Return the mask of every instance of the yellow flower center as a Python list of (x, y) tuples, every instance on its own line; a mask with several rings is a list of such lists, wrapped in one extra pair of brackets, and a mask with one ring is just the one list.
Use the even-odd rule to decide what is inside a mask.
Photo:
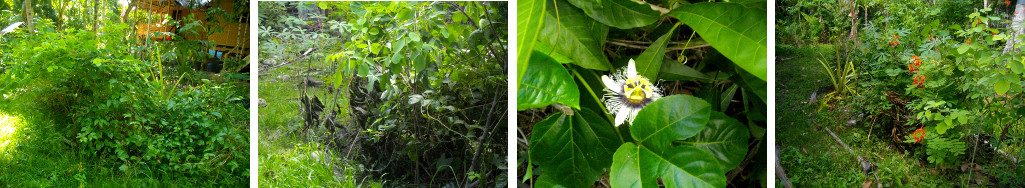
[(646, 99), (651, 97), (651, 92), (652, 86), (651, 82), (647, 79), (643, 77), (638, 76), (636, 77), (627, 79), (626, 83), (624, 85), (624, 94), (629, 101), (635, 103), (641, 102)]

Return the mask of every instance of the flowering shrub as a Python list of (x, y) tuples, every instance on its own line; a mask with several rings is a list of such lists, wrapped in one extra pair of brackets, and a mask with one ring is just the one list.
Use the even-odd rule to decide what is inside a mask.
[[(749, 152), (749, 148), (759, 147), (763, 127), (767, 70), (765, 2), (705, 2), (697, 3), (617, 1), (552, 1), (530, 0), (519, 1), (517, 107), (523, 117), (545, 117), (538, 121), (521, 118), (521, 132), (527, 142), (521, 144), (520, 167), (525, 183), (538, 187), (590, 187), (603, 178), (613, 187), (722, 187), (746, 183), (754, 185), (766, 183), (762, 177), (729, 179), (727, 174), (765, 171), (744, 161), (753, 159), (757, 152)], [(682, 92), (680, 85), (695, 85), (694, 92)], [(695, 45), (699, 38), (705, 40), (710, 48)]]
[[(969, 124), (998, 125), (1014, 121), (1021, 103), (1022, 75), (1025, 71), (1021, 56), (1013, 53), (1004, 54), (992, 46), (1002, 46), (1010, 36), (999, 29), (990, 27), (991, 21), (1000, 20), (1000, 15), (989, 9), (982, 9), (967, 15), (969, 22), (964, 25), (953, 25), (945, 26), (940, 22), (920, 24), (905, 20), (883, 20), (867, 25), (861, 38), (870, 43), (880, 44), (882, 40), (889, 45), (883, 48), (864, 45), (856, 54), (856, 58), (867, 59), (866, 71), (871, 75), (862, 86), (876, 92), (901, 91), (903, 99), (907, 101), (905, 107), (914, 118), (898, 120), (906, 126), (921, 127), (916, 130), (904, 129), (895, 132), (904, 136), (904, 143), (923, 143), (930, 162), (942, 165), (957, 165), (965, 151), (965, 144), (963, 140), (966, 136), (999, 130), (999, 126), (970, 127)], [(898, 45), (897, 38), (903, 38), (905, 45)], [(905, 62), (902, 66), (891, 62)], [(916, 28), (914, 32), (904, 28)]]
[(914, 138), (916, 142), (921, 142), (925, 137), (925, 133), (926, 135), (924, 128), (920, 128), (916, 130), (912, 135)]

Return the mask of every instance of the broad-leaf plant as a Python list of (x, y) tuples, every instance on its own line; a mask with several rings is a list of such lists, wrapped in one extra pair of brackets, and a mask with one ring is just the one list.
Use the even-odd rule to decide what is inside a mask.
[(517, 109), (519, 113), (519, 154), (520, 182), (539, 187), (590, 187), (594, 185), (617, 187), (725, 187), (729, 185), (765, 185), (765, 166), (760, 159), (764, 159), (764, 146), (767, 61), (766, 2), (760, 1), (699, 2), (673, 1), (650, 3), (627, 0), (525, 0), (518, 3), (517, 52)]

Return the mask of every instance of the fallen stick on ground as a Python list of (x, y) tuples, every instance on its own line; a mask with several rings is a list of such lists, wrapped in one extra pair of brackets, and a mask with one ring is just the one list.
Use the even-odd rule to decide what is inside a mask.
[(315, 50), (315, 48), (310, 48), (301, 54), (291, 61), (283, 63), (277, 65), (273, 65), (272, 67), (260, 71), (267, 71), (272, 70), (297, 62), (301, 60), (311, 52)]
[(791, 188), (793, 187), (786, 173), (782, 167), (779, 160), (779, 147), (776, 147), (776, 162), (775, 166), (776, 170), (775, 170), (777, 178), (779, 178), (780, 181), (783, 187), (787, 188)]
[(877, 187), (882, 188), (882, 185), (877, 176), (873, 171), (875, 170), (876, 166), (864, 158), (859, 155), (846, 144), (838, 137), (826, 126), (824, 126), (826, 131), (840, 144), (845, 148), (851, 153), (855, 155), (860, 164), (862, 170), (867, 176), (870, 174), (874, 176), (877, 184)]

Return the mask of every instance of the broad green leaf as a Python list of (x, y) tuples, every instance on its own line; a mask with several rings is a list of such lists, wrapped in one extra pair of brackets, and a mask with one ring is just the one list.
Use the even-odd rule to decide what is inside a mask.
[(709, 120), (711, 112), (710, 104), (699, 98), (687, 95), (674, 95), (661, 98), (653, 102), (641, 109), (630, 128), (631, 136), (637, 141), (646, 147), (659, 151), (660, 149), (669, 148), (670, 143), (674, 140), (680, 140), (689, 138), (695, 135), (701, 131)]
[(575, 64), (585, 68), (605, 71), (610, 70), (612, 66), (602, 50), (608, 31), (608, 27), (590, 18), (579, 9), (567, 3), (563, 0), (556, 0), (552, 1), (548, 1), (546, 7), (552, 7), (546, 10), (545, 18), (545, 24), (542, 25), (537, 37), (538, 43), (542, 43), (554, 47), (554, 51), (560, 54), (565, 54), (573, 58)]
[(640, 54), (635, 62), (636, 62), (636, 67), (638, 74), (647, 78), (652, 78), (652, 80), (659, 80), (658, 76), (666, 51), (666, 47), (675, 30), (680, 25), (678, 24), (673, 26), (670, 30), (659, 38)]
[(561, 64), (573, 64), (574, 62), (572, 58), (558, 53), (554, 51), (552, 47), (547, 45), (548, 44), (540, 43), (535, 43), (534, 50), (537, 51), (542, 52), (551, 57)]
[(959, 54), (963, 54), (968, 50), (969, 50), (971, 46), (966, 44), (961, 44), (957, 49), (957, 50)]
[(537, 164), (543, 175), (548, 176), (553, 184), (557, 184), (567, 187), (587, 187), (595, 182), (612, 162), (612, 154), (622, 143), (612, 125), (587, 109), (582, 109), (572, 116), (557, 113), (534, 125), (531, 135), (529, 152), (531, 161)]
[(569, 0), (570, 3), (577, 7), (582, 9), (586, 14), (595, 20), (604, 24), (621, 29), (629, 29), (648, 25), (653, 23), (660, 18), (660, 12), (652, 9), (650, 5), (631, 0), (603, 0), (599, 1), (589, 0)]
[(553, 177), (555, 175), (551, 175), (546, 173), (541, 173), (543, 174), (539, 175), (533, 186), (536, 187), (541, 187), (560, 188), (564, 188), (568, 186), (565, 186), (559, 185)]
[(692, 145), (713, 155), (722, 166), (723, 171), (728, 171), (737, 167), (747, 154), (748, 150), (747, 144), (750, 136), (747, 126), (735, 119), (728, 116), (721, 112), (713, 111), (709, 122), (703, 130), (698, 134), (684, 142)]
[(331, 77), (332, 80), (331, 80), (333, 88), (339, 88), (341, 84), (345, 81), (345, 77), (342, 71), (336, 71)]
[(576, 85), (566, 69), (560, 64), (550, 57), (540, 52), (535, 52), (531, 57), (530, 64), (523, 76), (517, 92), (517, 111), (521, 110), (544, 107), (556, 103), (558, 103), (579, 109), (579, 98), (580, 94)]
[(767, 101), (767, 81), (757, 79), (754, 75), (752, 75), (748, 72), (742, 71), (738, 71), (736, 76), (730, 78), (735, 84), (741, 85), (744, 89), (753, 93), (760, 99), (764, 102)]
[(1009, 90), (1010, 86), (1009, 82), (1005, 79), (998, 79), (994, 85), (994, 90), (997, 94), (1002, 95), (1003, 95)]
[(659, 188), (658, 180), (661, 179), (663, 184), (667, 187), (726, 187), (725, 173), (714, 157), (705, 151), (692, 146), (678, 146), (666, 149), (662, 152), (657, 152), (645, 147), (628, 142), (620, 146), (613, 156), (613, 161), (610, 171), (610, 183), (617, 188), (631, 188), (638, 187)]
[(420, 53), (416, 53), (416, 55), (414, 55), (413, 64), (414, 70), (418, 72), (420, 72), (424, 70), (426, 68), (427, 64), (425, 57), (426, 59), (426, 54)]
[(712, 80), (711, 76), (709, 76), (689, 66), (667, 59), (662, 62), (658, 79), (663, 80), (673, 81), (682, 80), (694, 80), (703, 81)]
[(1019, 62), (1020, 63), (1008, 63), (1010, 67), (1011, 70), (1016, 74), (1022, 74), (1023, 71), (1025, 71), (1025, 65)]
[[(574, 80), (580, 91), (581, 97), (580, 104), (581, 108), (595, 109), (600, 114), (608, 114), (607, 108), (602, 100), (605, 93), (605, 87), (600, 78), (599, 74), (595, 73), (596, 71), (583, 68), (576, 66), (570, 66), (569, 68), (571, 75), (575, 78)], [(606, 120), (611, 122), (612, 117), (604, 116)]]
[(706, 2), (682, 6), (669, 13), (693, 29), (714, 48), (744, 70), (763, 80), (767, 79), (767, 52), (766, 11), (764, 6), (746, 6), (734, 3), (710, 3)]
[(464, 14), (460, 13), (453, 12), (452, 19), (454, 23), (462, 23), (466, 21), (467, 19), (467, 18)]
[(960, 113), (957, 113), (955, 117), (957, 117), (956, 118), (960, 124), (967, 124), (969, 119), (966, 117), (966, 113), (962, 113), (964, 112)]
[(362, 77), (364, 77), (368, 75), (370, 71), (370, 68), (368, 63), (359, 63), (357, 71), (357, 74)]
[(411, 40), (412, 38), (412, 41), (420, 42), (421, 41), (421, 37), (419, 33), (417, 32), (410, 32), (412, 33), (408, 33), (410, 34), (408, 35)]
[(399, 11), (394, 18), (394, 20), (401, 22), (403, 22), (412, 18), (413, 16), (412, 12), (410, 9), (406, 8), (401, 8), (403, 9)]
[(520, 61), (517, 64), (517, 83), (520, 83), (527, 66), (529, 65), (529, 61), (521, 61), (524, 60), (529, 60), (540, 29), (546, 19), (545, 6), (547, 3), (543, 0), (521, 0), (517, 6), (517, 17), (518, 21), (517, 34), (517, 57)]

